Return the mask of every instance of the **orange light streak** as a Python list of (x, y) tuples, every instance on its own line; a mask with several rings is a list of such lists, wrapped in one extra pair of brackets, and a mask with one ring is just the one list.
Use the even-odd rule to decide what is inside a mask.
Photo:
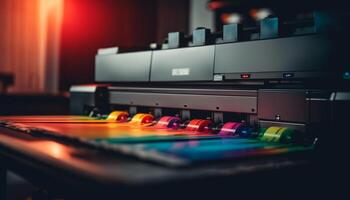
[(63, 15), (64, 4), (64, 0), (40, 0), (39, 3), (39, 42), (39, 54), (40, 62), (38, 67), (38, 71), (43, 78), (43, 81), (41, 81), (39, 86), (41, 91), (58, 92), (58, 83), (59, 63), (58, 61), (59, 57), (59, 53), (60, 37)]

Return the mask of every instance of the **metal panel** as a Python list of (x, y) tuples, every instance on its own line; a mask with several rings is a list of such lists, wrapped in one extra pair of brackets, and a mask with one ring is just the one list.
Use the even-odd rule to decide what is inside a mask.
[(258, 90), (258, 118), (260, 119), (282, 121), (297, 122), (302, 123), (306, 123), (308, 119), (308, 106), (306, 96), (306, 90)]
[(123, 92), (130, 92), (137, 93), (135, 92), (144, 93), (157, 93), (178, 94), (186, 94), (205, 95), (209, 95), (230, 96), (252, 96), (256, 97), (257, 95), (257, 90), (250, 89), (252, 90), (243, 89), (237, 90), (239, 89), (221, 89), (217, 88), (213, 89), (193, 88), (171, 88), (149, 87), (134, 87), (116, 86), (112, 86), (108, 88), (110, 91)]
[(274, 72), (279, 72), (318, 71), (327, 67), (327, 63), (331, 63), (333, 50), (332, 47), (332, 41), (324, 36), (318, 35), (313, 35), (309, 36), (303, 36), (254, 41), (225, 44), (217, 45), (215, 55), (215, 73), (225, 73)]
[[(257, 72), (253, 73), (249, 72), (247, 73), (251, 73), (250, 75), (250, 79), (280, 79), (284, 78), (285, 79), (290, 79), (285, 77), (288, 76), (290, 76), (290, 78), (316, 78), (314, 77), (320, 78), (324, 78), (331, 75), (330, 73), (325, 71), (323, 72), (313, 71), (315, 72), (299, 72), (295, 71), (291, 72), (283, 71), (279, 71), (281, 72)], [(227, 80), (233, 80), (242, 79), (241, 74), (242, 76), (242, 72), (238, 73), (236, 73), (224, 74), (224, 79)]]
[(286, 127), (295, 130), (302, 132), (305, 132), (306, 130), (306, 125), (301, 123), (291, 123), (285, 122), (271, 121), (259, 120), (259, 126), (262, 128), (268, 128), (272, 126)]
[(350, 101), (350, 92), (336, 92), (335, 99), (333, 100), (338, 101)]
[(202, 95), (180, 94), (173, 94), (151, 93), (118, 92), (114, 91), (110, 94), (110, 104), (131, 105), (172, 108), (187, 109), (205, 110), (212, 111), (224, 111), (229, 112), (252, 113), (256, 113), (257, 109), (257, 98), (250, 96), (231, 96), (209, 95)]
[(149, 77), (152, 54), (151, 50), (146, 52), (122, 53), (123, 54), (96, 55), (95, 77), (96, 82), (145, 82), (149, 81)]
[(104, 111), (107, 110), (108, 104), (108, 90), (107, 86), (103, 85), (78, 85), (76, 86), (72, 86), (70, 89), (70, 112), (71, 114), (80, 115), (86, 114), (84, 110), (86, 106), (99, 109), (100, 111)]
[(173, 49), (154, 51), (153, 56), (152, 62), (151, 77), (151, 81), (212, 81), (213, 79), (214, 56), (215, 46), (203, 46), (201, 47), (193, 47), (177, 49)]

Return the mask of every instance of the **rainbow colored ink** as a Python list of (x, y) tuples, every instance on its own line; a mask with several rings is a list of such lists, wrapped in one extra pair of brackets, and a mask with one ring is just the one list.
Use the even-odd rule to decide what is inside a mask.
[(53, 116), (31, 117), (2, 117), (0, 120), (5, 121), (9, 121), (12, 125), (33, 128), (51, 134), (58, 135), (66, 139), (77, 138), (87, 141), (91, 141), (95, 145), (103, 144), (105, 148), (111, 147), (114, 150), (122, 149), (123, 153), (149, 160), (158, 161), (164, 163), (190, 164), (223, 160), (230, 160), (260, 156), (268, 156), (303, 151), (311, 150), (313, 146), (306, 146), (294, 145), (292, 140), (294, 135), (294, 131), (288, 128), (282, 127), (269, 127), (259, 134), (252, 134), (252, 128), (240, 122), (226, 122), (217, 132), (212, 128), (213, 124), (212, 120), (194, 119), (186, 123), (182, 123), (179, 117), (169, 116), (163, 116), (157, 122), (152, 115), (145, 113), (140, 113), (135, 115), (130, 120), (129, 113), (121, 111), (114, 111), (104, 119), (100, 119), (81, 116)]

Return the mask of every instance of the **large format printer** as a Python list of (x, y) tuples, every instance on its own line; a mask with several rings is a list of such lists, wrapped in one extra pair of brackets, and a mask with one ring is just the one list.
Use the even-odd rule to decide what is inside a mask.
[[(214, 34), (205, 28), (197, 28), (190, 37), (180, 32), (171, 32), (163, 45), (152, 44), (149, 50), (133, 52), (122, 52), (117, 48), (100, 49), (96, 55), (95, 84), (72, 86), (70, 90), (70, 116), (4, 116), (0, 118), (0, 142), (2, 161), (2, 170), (11, 169), (59, 196), (112, 198), (116, 195), (126, 195), (130, 198), (139, 198), (145, 195), (163, 199), (165, 193), (172, 197), (213, 195), (261, 196), (264, 191), (288, 197), (297, 197), (306, 192), (312, 196), (325, 183), (317, 181), (321, 174), (325, 175), (320, 166), (324, 164), (324, 149), (334, 147), (328, 143), (331, 133), (340, 137), (346, 132), (346, 115), (349, 111), (350, 95), (349, 89), (350, 73), (346, 50), (349, 44), (346, 27), (332, 26), (333, 16), (323, 12), (313, 12), (307, 22), (301, 20), (302, 27), (296, 22), (285, 21), (275, 16), (264, 18), (255, 29), (245, 27), (241, 24), (224, 25), (221, 34)], [(291, 187), (301, 193), (290, 192)]]

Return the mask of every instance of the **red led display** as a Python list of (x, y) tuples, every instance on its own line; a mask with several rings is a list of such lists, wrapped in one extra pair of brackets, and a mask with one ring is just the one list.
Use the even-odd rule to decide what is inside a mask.
[(245, 74), (241, 74), (241, 78), (243, 79), (247, 79), (251, 78), (251, 74), (247, 73), (243, 73)]

